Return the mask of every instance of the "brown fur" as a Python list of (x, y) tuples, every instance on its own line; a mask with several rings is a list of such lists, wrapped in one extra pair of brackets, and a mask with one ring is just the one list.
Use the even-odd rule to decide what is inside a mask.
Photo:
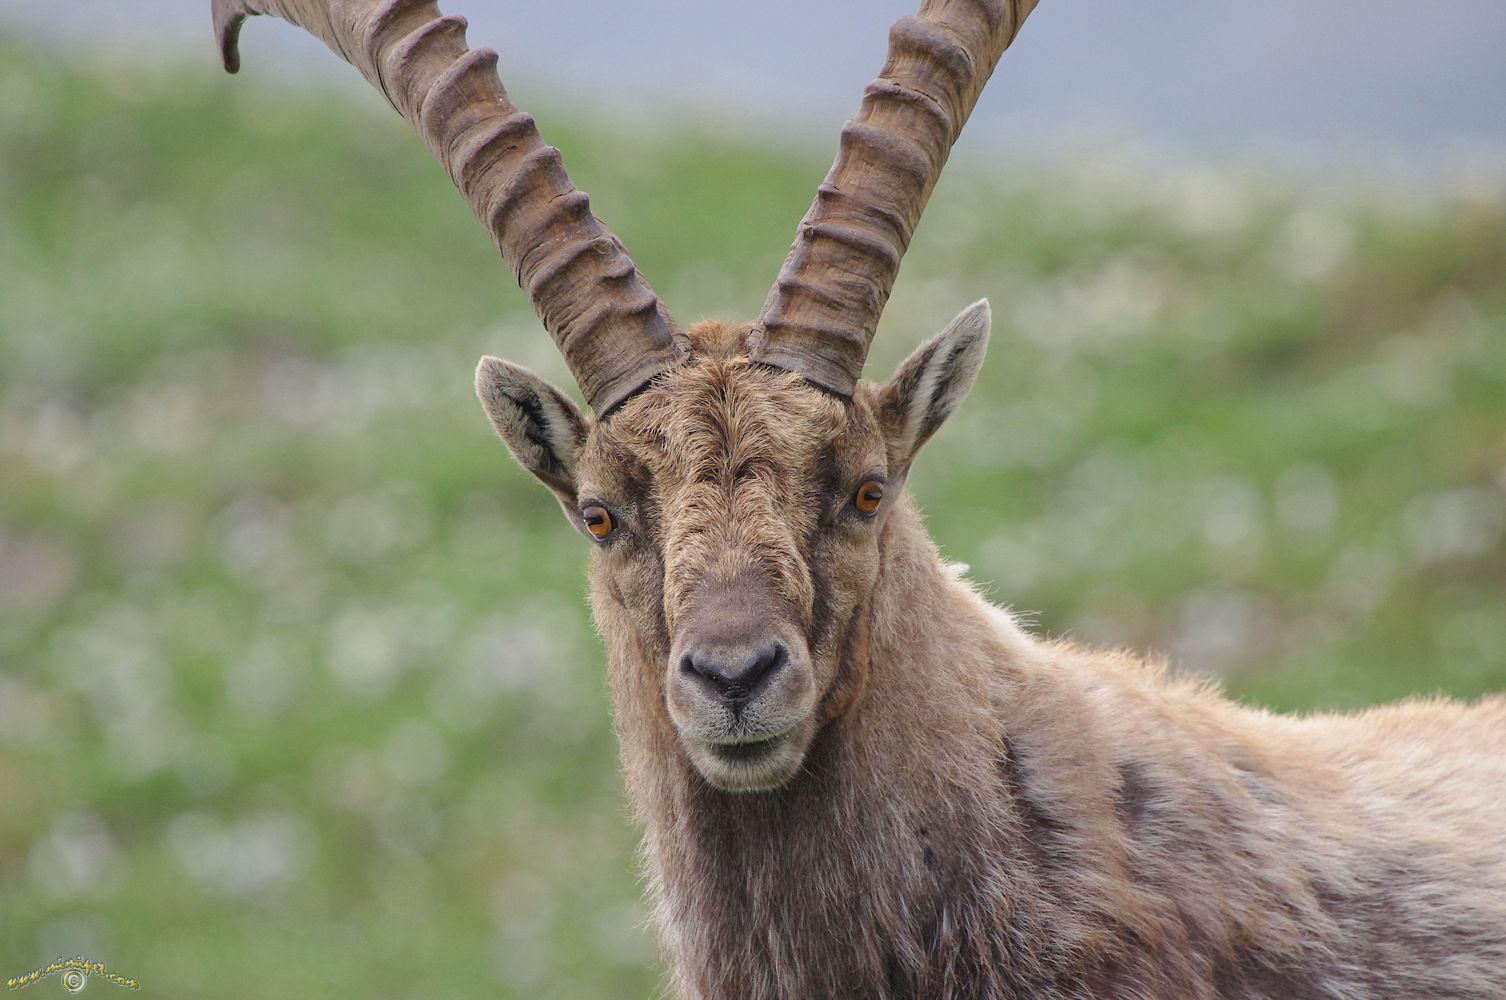
[[(644, 837), (643, 858), (674, 991), (684, 997), (1499, 998), (1506, 989), (1506, 700), (1409, 702), (1352, 716), (1282, 717), (1233, 704), (1206, 686), (1169, 677), (1156, 664), (1030, 636), (943, 563), (900, 487), (915, 449), (950, 410), (915, 409), (944, 394), (920, 354), (885, 388), (864, 386), (849, 405), (742, 357), (746, 328), (715, 324), (692, 329), (693, 362), (670, 371), (605, 422), (591, 424), (571, 465), (580, 501), (608, 501), (621, 511), (625, 535), (592, 554), (592, 605), (606, 648), (625, 778)], [(798, 733), (798, 766), (767, 791), (726, 791), (709, 779), (687, 730), (672, 655), (705, 617), (755, 615), (807, 647), (815, 709)], [(883, 511), (873, 523), (844, 522), (840, 509), (855, 483), (876, 469), (890, 479)], [(759, 595), (703, 605), (729, 581), (763, 580)]]

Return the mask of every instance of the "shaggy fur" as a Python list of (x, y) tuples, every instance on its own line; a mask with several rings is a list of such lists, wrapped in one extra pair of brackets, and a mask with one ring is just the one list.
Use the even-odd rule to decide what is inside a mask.
[[(691, 331), (694, 361), (669, 372), (605, 422), (590, 423), (577, 456), (539, 456), (577, 435), (532, 425), (553, 415), (563, 397), (528, 389), (513, 371), (489, 400), (486, 362), (478, 381), (494, 424), (521, 460), (560, 494), (568, 515), (587, 502), (610, 503), (625, 527), (592, 556), (592, 605), (606, 648), (625, 778), (644, 835), (643, 860), (674, 991), (685, 998), (947, 997), (962, 998), (1487, 998), (1506, 992), (1506, 700), (1412, 702), (1349, 716), (1282, 717), (1233, 704), (1206, 686), (1168, 677), (1157, 664), (1030, 636), (943, 563), (900, 487), (915, 451), (970, 385), (983, 351), (976, 326), (960, 323), (921, 349), (885, 387), (864, 386), (849, 405), (744, 358), (746, 328), (709, 323)], [(731, 793), (711, 781), (673, 705), (675, 643), (714, 584), (755, 574), (765, 585), (770, 626), (798, 632), (807, 646), (815, 706), (795, 769), (768, 791)], [(842, 513), (851, 489), (877, 469), (890, 481), (880, 517), (862, 524)], [(519, 417), (516, 399), (550, 401)]]

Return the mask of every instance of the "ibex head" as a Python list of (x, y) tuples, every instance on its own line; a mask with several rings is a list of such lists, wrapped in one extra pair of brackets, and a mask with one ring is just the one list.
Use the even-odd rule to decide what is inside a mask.
[(629, 631), (653, 673), (632, 682), (658, 688), (689, 759), (713, 785), (742, 791), (778, 785), (795, 772), (820, 725), (847, 707), (862, 681), (857, 617), (877, 580), (880, 538), (917, 450), (969, 390), (982, 359), (988, 332), (988, 306), (980, 301), (911, 357), (885, 386), (861, 384), (850, 399), (839, 398), (791, 372), (752, 360), (749, 327), (706, 323), (690, 329), (691, 358), (664, 372), (605, 420), (588, 421), (563, 394), (520, 367), (489, 357), (478, 368), (477, 391), (498, 432), (521, 463), (555, 493), (567, 518), (593, 545), (593, 604), (601, 629)]
[(496, 53), (465, 47), (465, 21), (421, 0), (214, 0), (215, 17), (227, 68), (237, 68), (236, 37), (245, 14), (270, 12), (307, 28), (357, 67), (418, 130), (490, 232), (562, 352), (597, 417), (585, 417), (565, 395), (521, 367), (487, 357), (477, 371), (477, 391), (494, 426), (520, 463), (555, 494), (568, 519), (593, 544), (593, 603), (607, 642), (631, 648), (652, 675), (614, 681), (653, 687), (691, 764), (714, 786), (730, 791), (774, 788), (795, 774), (820, 728), (855, 701), (868, 666), (861, 650), (860, 615), (878, 579), (883, 533), (915, 454), (970, 388), (983, 356), (990, 321), (986, 302), (974, 304), (916, 353), (882, 387), (859, 383), (864, 360), (903, 255), (948, 154), (1000, 55), (1034, 5), (1034, 0), (926, 0), (919, 14), (895, 23), (885, 67), (842, 132), (841, 147), (757, 321), (743, 326), (703, 323), (683, 333), (565, 174), (557, 150), (544, 145), (530, 117), (513, 106), (495, 73)]

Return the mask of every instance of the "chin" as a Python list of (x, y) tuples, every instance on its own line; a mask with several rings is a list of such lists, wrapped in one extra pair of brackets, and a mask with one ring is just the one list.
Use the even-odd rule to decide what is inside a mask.
[(812, 734), (808, 718), (804, 723), (781, 735), (756, 741), (729, 743), (716, 743), (698, 740), (687, 740), (690, 758), (696, 769), (711, 786), (721, 791), (733, 793), (746, 793), (772, 791), (785, 785), (800, 771)]

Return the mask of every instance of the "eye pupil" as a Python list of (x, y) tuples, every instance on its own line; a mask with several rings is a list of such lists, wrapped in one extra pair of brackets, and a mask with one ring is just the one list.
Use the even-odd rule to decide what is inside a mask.
[(609, 511), (598, 505), (591, 505), (582, 510), (582, 519), (589, 533), (597, 539), (604, 539), (611, 535), (616, 526)]

